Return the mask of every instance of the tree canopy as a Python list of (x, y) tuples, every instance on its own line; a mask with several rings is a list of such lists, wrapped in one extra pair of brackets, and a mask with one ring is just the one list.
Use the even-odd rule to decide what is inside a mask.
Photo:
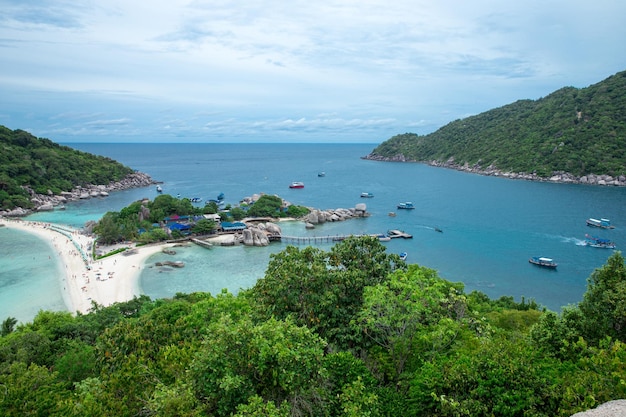
[(626, 71), (616, 74), (598, 83), (585, 88), (564, 87), (539, 100), (522, 100), (469, 117), (451, 122), (431, 134), (420, 136), (413, 133), (399, 134), (383, 142), (371, 152), (370, 157), (394, 159), (401, 155), (407, 160), (413, 161), (446, 163), (452, 161), (459, 166), (467, 165), (484, 169), (494, 167), (502, 171), (521, 173), (534, 173), (542, 177), (548, 177), (557, 172), (566, 172), (578, 176), (590, 174), (618, 176), (626, 174)]
[(7, 416), (216, 416), (375, 416), (567, 416), (626, 395), (626, 346), (622, 326), (624, 257), (618, 251), (589, 278), (588, 289), (581, 302), (560, 314), (543, 310), (534, 302), (516, 302), (508, 296), (494, 301), (480, 292), (465, 293), (463, 285), (442, 279), (433, 269), (405, 263), (372, 238), (350, 238), (328, 250), (289, 247), (273, 257), (264, 278), (236, 296), (227, 292), (179, 294), (170, 299), (152, 300), (144, 296), (106, 307), (95, 304), (89, 314), (41, 311), (32, 322), (18, 325), (10, 318), (5, 321), (0, 339), (0, 415)]

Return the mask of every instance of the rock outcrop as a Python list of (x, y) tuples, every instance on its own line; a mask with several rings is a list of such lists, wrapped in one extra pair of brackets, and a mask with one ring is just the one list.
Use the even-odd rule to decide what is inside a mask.
[(615, 401), (610, 401), (601, 405), (596, 408), (584, 412), (580, 412), (573, 415), (570, 417), (615, 417), (626, 416), (626, 400), (613, 400)]
[(248, 224), (246, 229), (242, 231), (243, 238), (242, 239), (242, 243), (247, 246), (268, 246), (270, 242), (270, 237), (275, 236), (280, 236), (282, 232), (279, 226), (271, 222), (266, 223)]
[(359, 203), (353, 208), (347, 209), (343, 208), (324, 210), (314, 209), (302, 219), (305, 223), (314, 225), (321, 224), (328, 222), (344, 221), (350, 219), (370, 216), (366, 209), (366, 205), (363, 203)]
[(45, 194), (37, 194), (30, 187), (24, 186), (24, 189), (30, 194), (30, 200), (34, 207), (33, 209), (25, 209), (19, 207), (9, 211), (0, 211), (0, 215), (10, 217), (22, 217), (32, 213), (34, 211), (49, 211), (70, 201), (76, 201), (80, 199), (107, 197), (110, 192), (142, 187), (148, 186), (156, 182), (146, 173), (135, 172), (130, 174), (120, 181), (111, 183), (107, 185), (91, 185), (75, 187), (72, 191), (59, 193), (61, 195), (56, 195), (50, 190)]
[[(484, 167), (478, 163), (471, 165), (467, 163), (461, 165), (455, 162), (453, 157), (444, 162), (436, 160), (424, 162), (432, 166), (448, 168), (466, 172), (489, 176), (499, 176), (511, 179), (560, 183), (566, 183), (583, 184), (605, 186), (626, 186), (626, 176), (622, 175), (615, 177), (608, 175), (601, 175), (589, 174), (584, 176), (578, 177), (566, 172), (555, 172), (549, 177), (541, 177), (534, 173), (512, 172), (503, 171), (492, 165)], [(370, 154), (362, 158), (370, 160), (392, 162), (423, 162), (407, 159), (404, 155), (400, 154), (393, 157), (385, 157), (373, 154)]]

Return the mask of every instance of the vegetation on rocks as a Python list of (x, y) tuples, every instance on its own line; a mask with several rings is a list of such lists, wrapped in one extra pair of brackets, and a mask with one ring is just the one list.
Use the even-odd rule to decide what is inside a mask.
[(180, 294), (171, 299), (152, 300), (144, 296), (108, 307), (95, 305), (89, 314), (41, 311), (31, 323), (17, 325), (10, 317), (3, 324), (0, 339), (0, 415), (93, 416), (455, 416), (565, 416), (626, 395), (626, 343), (623, 326), (626, 291), (623, 285), (625, 265), (621, 252), (615, 252), (604, 266), (591, 275), (583, 300), (560, 314), (540, 309), (534, 301), (517, 303), (509, 296), (493, 301), (481, 292), (464, 293), (463, 284), (448, 282), (431, 269), (403, 262), (372, 237), (351, 238), (338, 243), (330, 251), (292, 247), (272, 256), (264, 277), (253, 287), (235, 296), (227, 292)]
[(90, 154), (57, 144), (48, 139), (38, 138), (23, 130), (12, 130), (0, 125), (0, 210), (9, 210), (16, 207), (29, 208), (33, 207), (31, 191), (36, 194), (46, 195), (50, 193), (57, 195), (63, 192), (69, 192), (76, 187), (90, 185), (104, 185), (121, 180), (134, 172), (131, 168), (125, 166), (109, 158)]
[(535, 174), (546, 179), (556, 173), (568, 173), (578, 177), (592, 174), (616, 177), (626, 175), (626, 71), (615, 74), (603, 81), (585, 88), (564, 87), (539, 100), (523, 100), (470, 117), (452, 122), (430, 134), (421, 136), (411, 133), (396, 135), (376, 147), (367, 158), (372, 159), (400, 161), (415, 161), (446, 165), (453, 167), (468, 167), (483, 171), (494, 169), (504, 172)]

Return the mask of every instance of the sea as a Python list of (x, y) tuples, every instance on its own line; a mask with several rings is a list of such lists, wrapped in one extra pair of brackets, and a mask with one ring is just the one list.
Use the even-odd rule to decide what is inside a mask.
[[(408, 252), (407, 261), (434, 269), (446, 280), (464, 283), (466, 293), (477, 289), (492, 298), (511, 295), (516, 301), (531, 300), (552, 311), (560, 312), (562, 307), (580, 302), (586, 289), (588, 277), (605, 263), (614, 250), (584, 246), (585, 233), (612, 239), (619, 250), (626, 247), (626, 188), (526, 181), (479, 175), (417, 163), (380, 162), (361, 159), (375, 148), (373, 144), (155, 144), (73, 143), (66, 145), (79, 150), (111, 158), (153, 177), (168, 195), (203, 199), (200, 205), (224, 192), (226, 204), (236, 205), (245, 197), (263, 193), (280, 196), (291, 203), (321, 209), (351, 208), (360, 203), (365, 204), (370, 217), (320, 225), (309, 231), (302, 222), (280, 222), (284, 235), (308, 237), (384, 233), (393, 228), (412, 234), (413, 239), (395, 239), (383, 243), (390, 253)], [(153, 299), (200, 291), (216, 294), (225, 289), (233, 293), (253, 286), (264, 274), (271, 256), (285, 249), (287, 243), (275, 242), (266, 247), (247, 247), (243, 246), (203, 248), (195, 245), (176, 249), (176, 255), (157, 254), (148, 260), (140, 279), (141, 292)], [(31, 321), (40, 310), (65, 311), (59, 263), (53, 248), (34, 236), (0, 227), (0, 321), (11, 315), (21, 322)], [(88, 221), (98, 221), (107, 211), (118, 211), (132, 202), (144, 198), (154, 199), (158, 194), (154, 186), (110, 193), (110, 196), (68, 203), (66, 209), (32, 214), (27, 220), (52, 222), (80, 228)], [(531, 256), (551, 257), (559, 264), (555, 271), (528, 263)], [(589, 228), (585, 221), (590, 218), (609, 218), (615, 227), (611, 230)], [(157, 261), (178, 260), (185, 262), (185, 268), (166, 268), (154, 266)], [(415, 210), (397, 210), (400, 202), (413, 202)], [(301, 189), (289, 189), (289, 183), (301, 180), (306, 186)], [(315, 244), (323, 250), (331, 249), (333, 242)], [(374, 198), (360, 198), (363, 192), (373, 193)]]

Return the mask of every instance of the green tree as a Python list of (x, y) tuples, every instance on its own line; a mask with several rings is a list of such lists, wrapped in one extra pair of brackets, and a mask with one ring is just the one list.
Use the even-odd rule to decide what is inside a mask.
[[(462, 284), (454, 284), (439, 278), (435, 270), (412, 264), (407, 271), (397, 271), (385, 282), (365, 288), (363, 305), (360, 312), (355, 316), (354, 325), (374, 343), (373, 352), (379, 352), (376, 367), (390, 379), (396, 378), (402, 375), (409, 364), (413, 367), (424, 361), (428, 361), (450, 349), (457, 340), (462, 330), (461, 322), (466, 318), (467, 307)], [(383, 348), (380, 352), (377, 347)]]
[(2, 323), (1, 329), (0, 332), (0, 336), (5, 336), (13, 332), (17, 323), (17, 319), (13, 317), (7, 317)]
[(596, 343), (603, 338), (608, 336), (626, 343), (626, 267), (621, 252), (617, 251), (608, 258), (604, 266), (594, 271), (588, 279), (587, 289), (579, 306), (582, 320), (581, 325), (582, 335), (588, 340)]
[(385, 254), (385, 248), (377, 239), (369, 237), (350, 237), (334, 246), (329, 253), (310, 247), (299, 249), (291, 245), (280, 253), (272, 255), (264, 278), (258, 280), (251, 294), (253, 299), (258, 305), (257, 313), (266, 318), (273, 316), (282, 319), (292, 316), (297, 324), (308, 326), (329, 342), (343, 348), (354, 346), (360, 342), (361, 335), (355, 333), (349, 322), (354, 314), (359, 311), (363, 302), (363, 289), (367, 286), (383, 282), (395, 268), (406, 266), (396, 255)]
[(207, 339), (191, 367), (194, 390), (206, 407), (206, 413), (218, 416), (228, 416), (235, 412), (238, 406), (247, 403), (254, 395), (276, 404), (289, 403), (294, 414), (323, 415), (324, 384), (325, 374), (322, 364), (323, 352), (326, 343), (304, 327), (299, 327), (288, 321), (280, 321), (272, 319), (256, 325), (249, 320), (235, 322), (228, 316), (223, 316), (219, 321), (210, 326)]

